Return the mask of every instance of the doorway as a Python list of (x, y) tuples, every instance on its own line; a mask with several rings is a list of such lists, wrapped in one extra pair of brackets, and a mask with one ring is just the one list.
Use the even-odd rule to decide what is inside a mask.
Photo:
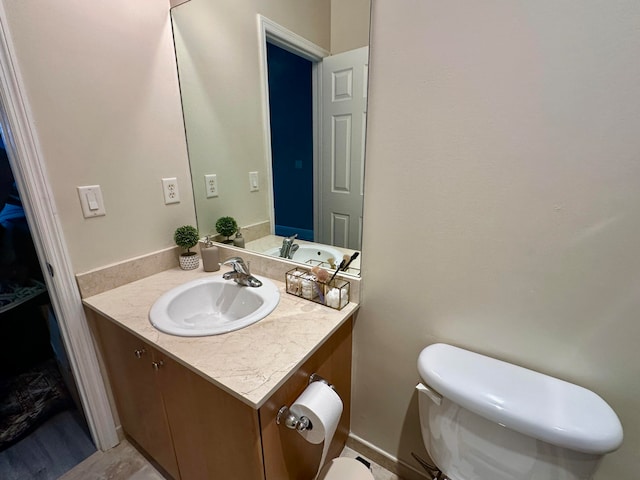
[(119, 444), (115, 422), (98, 362), (94, 345), (65, 243), (43, 160), (22, 78), (15, 61), (16, 55), (6, 23), (3, 5), (0, 1), (0, 122), (11, 169), (19, 190), (40, 267), (44, 275), (47, 292), (60, 334), (61, 340), (65, 347), (93, 442), (102, 451)]
[(261, 54), (263, 64), (265, 145), (272, 189), (270, 193), (271, 231), (277, 235), (286, 236), (297, 234), (300, 239), (356, 250), (361, 249), (364, 182), (364, 148), (365, 144), (368, 64), (368, 46), (333, 55), (320, 47), (264, 17), (259, 16), (259, 28), (263, 46)]
[(314, 241), (314, 224), (313, 113), (312, 62), (267, 41), (267, 58), (273, 186), (275, 235), (289, 237), (295, 234), (301, 240)]
[(55, 479), (96, 451), (84, 415), (67, 353), (63, 344), (59, 326), (51, 303), (17, 185), (6, 152), (3, 133), (0, 126), (0, 332), (0, 447), (0, 478), (7, 479), (37, 478)]

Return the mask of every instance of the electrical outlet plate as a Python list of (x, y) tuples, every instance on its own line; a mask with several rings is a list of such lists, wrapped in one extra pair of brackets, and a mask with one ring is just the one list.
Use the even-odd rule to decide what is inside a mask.
[(218, 197), (218, 191), (217, 174), (206, 174), (205, 177), (205, 189), (207, 198)]
[(165, 205), (166, 204), (180, 203), (180, 199), (178, 185), (176, 176), (169, 178), (162, 178), (162, 182)]

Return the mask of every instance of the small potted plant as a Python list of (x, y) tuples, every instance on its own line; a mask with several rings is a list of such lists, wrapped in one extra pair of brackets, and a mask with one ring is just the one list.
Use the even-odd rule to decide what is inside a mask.
[(198, 230), (194, 227), (190, 225), (185, 225), (176, 229), (174, 236), (175, 243), (180, 247), (187, 251), (182, 253), (179, 258), (180, 267), (185, 270), (191, 270), (197, 268), (199, 265), (199, 255), (195, 252), (189, 250), (198, 244), (199, 238)]
[(233, 242), (230, 238), (238, 229), (238, 226), (236, 221), (233, 217), (227, 216), (218, 219), (215, 226), (217, 232), (228, 238), (222, 243), (229, 244)]

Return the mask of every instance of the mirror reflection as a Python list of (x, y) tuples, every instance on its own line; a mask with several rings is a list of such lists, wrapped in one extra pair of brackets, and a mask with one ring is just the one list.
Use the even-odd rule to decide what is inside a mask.
[[(295, 261), (332, 268), (361, 249), (362, 220), (370, 0), (191, 0), (171, 10), (198, 226), (202, 235), (215, 234), (216, 219), (229, 215), (236, 219), (248, 249), (269, 255), (290, 257)], [(351, 264), (347, 273), (359, 274), (360, 254)]]

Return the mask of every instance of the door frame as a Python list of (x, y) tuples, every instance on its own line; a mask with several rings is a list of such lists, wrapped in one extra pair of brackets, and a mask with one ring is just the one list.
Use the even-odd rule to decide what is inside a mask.
[(85, 314), (54, 200), (27, 97), (25, 88), (16, 60), (16, 53), (12, 42), (4, 5), (0, 1), (0, 120), (5, 136), (7, 153), (20, 193), (26, 216), (45, 281), (69, 359), (91, 435), (96, 447), (101, 450), (107, 450), (119, 443), (115, 422), (108, 398), (107, 391), (101, 372), (95, 347)]
[(321, 100), (322, 84), (322, 59), (330, 55), (330, 52), (262, 15), (257, 14), (260, 63), (260, 71), (262, 86), (263, 135), (269, 185), (268, 189), (270, 232), (275, 235), (275, 211), (273, 185), (273, 178), (269, 95), (266, 41), (283, 49), (312, 62), (313, 132), (313, 148), (314, 206), (314, 238), (319, 230), (320, 218), (319, 211), (320, 205), (321, 177), (319, 168), (322, 157), (322, 104)]

